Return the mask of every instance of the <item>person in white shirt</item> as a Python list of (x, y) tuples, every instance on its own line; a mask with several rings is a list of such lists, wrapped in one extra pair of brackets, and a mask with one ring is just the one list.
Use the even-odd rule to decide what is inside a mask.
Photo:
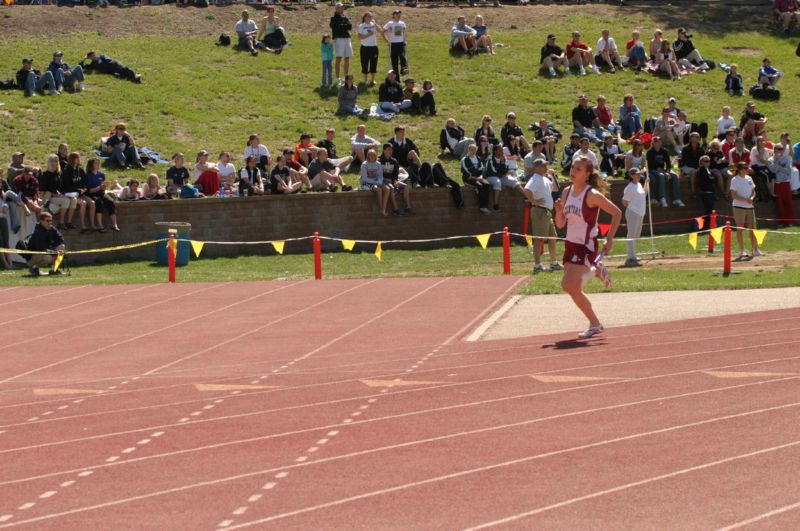
[(379, 149), (381, 145), (378, 141), (366, 134), (366, 125), (361, 124), (357, 126), (357, 134), (351, 138), (351, 150), (352, 156), (356, 164), (359, 165), (365, 161), (367, 152), (371, 149)]
[(401, 10), (395, 10), (392, 14), (392, 19), (383, 26), (383, 36), (390, 45), (390, 56), (392, 68), (394, 70), (402, 75), (407, 75), (409, 71), (408, 63), (406, 55), (406, 34), (407, 28), (406, 23), (401, 20)]
[(451, 32), (451, 40), (450, 45), (451, 49), (468, 53), (468, 54), (473, 55), (476, 44), (475, 37), (477, 33), (474, 29), (467, 25), (464, 16), (459, 16), (457, 19), (457, 24), (452, 27)]
[(730, 129), (738, 127), (735, 121), (730, 114), (730, 107), (725, 105), (722, 109), (722, 114), (717, 122), (717, 137), (720, 141), (725, 140), (726, 134)]
[(640, 181), (642, 173), (638, 168), (632, 168), (628, 173), (630, 181), (624, 190), (622, 200), (623, 204), (626, 208), (625, 215), (627, 230), (627, 258), (625, 263), (625, 267), (638, 267), (640, 264), (636, 255), (636, 241), (641, 235), (643, 221), (646, 211), (646, 193), (645, 189)]
[(235, 28), (238, 38), (238, 44), (240, 48), (249, 50), (252, 55), (258, 55), (258, 52), (255, 48), (256, 39), (258, 34), (258, 27), (256, 23), (249, 18), (249, 12), (245, 9), (241, 14), (241, 19), (236, 23)]
[(255, 157), (258, 166), (261, 171), (262, 175), (270, 175), (272, 161), (267, 146), (261, 143), (259, 135), (255, 134), (251, 134), (248, 139), (246, 147), (244, 151), (243, 159), (245, 160), (251, 155)]
[(753, 230), (755, 226), (754, 204), (756, 195), (754, 180), (748, 175), (749, 169), (748, 164), (744, 162), (739, 162), (736, 168), (736, 173), (730, 183), (730, 189), (735, 225), (740, 229), (736, 231), (740, 254), (740, 258), (747, 258), (749, 254), (744, 250), (743, 229), (749, 229), (752, 255), (757, 256), (764, 255), (759, 249)]
[(357, 29), (357, 34), (358, 38), (361, 42), (360, 51), (360, 58), (364, 83), (374, 87), (379, 55), (379, 50), (377, 40), (377, 35), (380, 34), (385, 37), (384, 32), (379, 24), (377, 24), (372, 12), (366, 12), (362, 18), (362, 20)]
[[(543, 151), (544, 144), (538, 140), (533, 141), (531, 144), (531, 151), (523, 158), (524, 180), (528, 180), (533, 174), (534, 164), (538, 159), (547, 163), (547, 158)], [(508, 155), (512, 154), (508, 148), (504, 147), (504, 154), (508, 149)]]
[(580, 140), (580, 149), (573, 154), (572, 160), (574, 161), (580, 157), (585, 157), (589, 158), (592, 162), (595, 168), (599, 168), (599, 165), (596, 154), (591, 150), (590, 141), (588, 137), (582, 137)]
[(597, 51), (596, 64), (598, 59), (602, 59), (609, 67), (610, 72), (616, 72), (614, 64), (617, 64), (620, 70), (625, 70), (615, 42), (608, 29), (603, 29), (601, 33), (601, 37), (598, 41), (596, 51)]
[(221, 185), (224, 186), (225, 192), (232, 195), (234, 191), (233, 188), (237, 181), (236, 168), (230, 161), (230, 152), (224, 151), (219, 154), (217, 166), (219, 174)]
[(534, 237), (533, 242), (534, 265), (533, 274), (545, 271), (541, 263), (542, 239), (547, 238), (548, 250), (551, 262), (549, 271), (556, 271), (564, 268), (557, 259), (557, 235), (552, 216), (553, 203), (552, 192), (554, 173), (549, 175), (546, 161), (539, 159), (535, 159), (530, 170), (526, 167), (526, 172), (532, 172), (524, 190), (525, 195), (531, 206), (531, 232)]

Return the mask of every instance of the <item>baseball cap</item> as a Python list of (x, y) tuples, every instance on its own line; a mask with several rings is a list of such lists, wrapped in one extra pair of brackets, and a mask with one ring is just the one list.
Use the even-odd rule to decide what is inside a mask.
[(392, 12), (392, 15), (397, 15), (402, 13), (401, 10), (396, 10)]
[(197, 155), (198, 157), (203, 156), (208, 156), (209, 154), (209, 152), (205, 150), (200, 150)]
[(33, 60), (30, 58), (24, 58), (22, 61), (23, 64), (28, 64), (28, 63), (32, 64)]
[(557, 38), (556, 37), (556, 35), (551, 33), (552, 34), (548, 34), (547, 37), (548, 40), (553, 39)]
[(676, 103), (677, 101), (675, 97), (670, 97), (668, 100), (669, 103)]
[(63, 52), (59, 50), (58, 50), (53, 53), (53, 56), (63, 56)]
[(679, 27), (677, 31), (678, 34), (686, 33), (686, 29), (682, 27)]
[(25, 153), (21, 152), (16, 152), (11, 156), (16, 157), (24, 157), (25, 155)]

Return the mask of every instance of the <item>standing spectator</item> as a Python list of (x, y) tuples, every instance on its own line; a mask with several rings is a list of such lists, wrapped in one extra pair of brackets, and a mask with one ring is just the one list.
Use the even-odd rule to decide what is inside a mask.
[(340, 168), (342, 172), (347, 172), (353, 160), (353, 156), (346, 156), (339, 158), (336, 145), (334, 142), (336, 132), (334, 128), (328, 128), (326, 131), (326, 136), (324, 140), (317, 142), (317, 147), (326, 149), (328, 153), (328, 158), (331, 162), (331, 163)]
[(598, 120), (593, 109), (588, 104), (588, 97), (584, 94), (579, 96), (578, 104), (573, 108), (572, 113), (573, 131), (583, 137), (587, 137), (593, 142), (598, 142), (601, 133)]
[(591, 66), (596, 75), (601, 73), (595, 62), (594, 55), (591, 48), (580, 40), (581, 34), (575, 30), (572, 34), (572, 39), (567, 45), (566, 56), (568, 60), (569, 66), (578, 66), (581, 75), (586, 75), (585, 66)]
[(622, 132), (623, 138), (629, 138), (642, 130), (641, 112), (634, 101), (634, 96), (628, 92), (623, 98), (623, 103), (620, 107), (619, 112), (619, 122)]
[(353, 75), (347, 74), (344, 83), (339, 89), (338, 96), (338, 105), (337, 114), (351, 114), (366, 117), (369, 113), (369, 109), (362, 109), (357, 105), (358, 89), (354, 84)]
[(800, 8), (795, 0), (774, 0), (772, 3), (772, 8), (776, 16), (780, 18), (783, 24), (785, 34), (789, 36), (792, 21), (800, 22)]
[(360, 49), (360, 55), (361, 69), (364, 79), (364, 84), (370, 86), (374, 86), (379, 54), (379, 50), (377, 40), (377, 35), (380, 34), (385, 37), (384, 32), (376, 22), (372, 12), (367, 12), (363, 15), (362, 20), (357, 29), (357, 36), (361, 42)]
[(717, 122), (717, 134), (716, 138), (720, 140), (724, 140), (729, 130), (733, 129), (735, 135), (736, 128), (736, 124), (735, 120), (731, 117), (730, 112), (730, 107), (725, 105), (722, 109), (722, 114)]
[(85, 72), (96, 71), (100, 73), (113, 75), (113, 76), (132, 81), (135, 83), (141, 83), (142, 79), (141, 75), (133, 70), (110, 57), (102, 54), (98, 55), (93, 51), (89, 51), (83, 60), (79, 63)]
[(449, 118), (446, 122), (446, 127), (440, 131), (440, 155), (444, 155), (447, 150), (454, 156), (460, 160), (466, 155), (469, 146), (475, 144), (475, 140), (466, 136), (463, 128), (456, 123), (455, 119)]
[(26, 57), (22, 62), (23, 66), (16, 74), (16, 80), (17, 86), (23, 90), (26, 97), (36, 96), (38, 91), (44, 94), (46, 89), (50, 95), (58, 95), (57, 85), (52, 73), (49, 71), (41, 72), (32, 68), (32, 59)]
[(645, 50), (645, 47), (640, 37), (640, 31), (637, 29), (632, 32), (632, 37), (626, 44), (626, 55), (628, 67), (639, 70), (645, 67), (647, 62), (647, 54)]
[(687, 33), (684, 28), (678, 28), (678, 39), (673, 44), (674, 51), (678, 64), (688, 68), (695, 67), (704, 71), (709, 69), (709, 65), (704, 60), (692, 42), (692, 35)]
[(565, 74), (570, 74), (570, 69), (568, 60), (562, 48), (556, 44), (556, 36), (553, 34), (548, 34), (546, 43), (541, 49), (540, 64), (548, 69), (550, 77), (556, 77), (556, 68), (563, 65), (565, 69)]
[(48, 274), (60, 274), (60, 270), (54, 270), (51, 266), (54, 261), (54, 256), (63, 255), (65, 248), (65, 243), (63, 237), (59, 231), (52, 226), (52, 215), (47, 211), (39, 213), (38, 217), (39, 223), (35, 226), (34, 230), (27, 243), (28, 250), (38, 252), (46, 252), (50, 254), (31, 254), (27, 262), (31, 276), (36, 277), (40, 275), (39, 267), (51, 267)]
[(238, 47), (244, 50), (249, 50), (252, 55), (255, 56), (259, 54), (255, 46), (258, 33), (258, 27), (255, 21), (251, 20), (247, 10), (243, 10), (241, 13), (241, 19), (236, 23), (235, 28), (238, 38)]
[(461, 170), (464, 183), (474, 187), (478, 196), (479, 211), (484, 214), (489, 214), (492, 212), (488, 209), (491, 190), (491, 184), (484, 178), (484, 168), (477, 156), (477, 145), (473, 144), (468, 147), (467, 154), (461, 161)]
[(266, 6), (267, 14), (263, 19), (262, 22), (263, 27), (257, 39), (262, 42), (266, 50), (278, 54), (280, 54), (287, 44), (287, 40), (285, 35), (284, 28), (280, 26), (279, 18), (274, 14), (274, 6), (270, 5)]
[(739, 126), (739, 129), (745, 141), (747, 141), (760, 135), (764, 132), (765, 125), (767, 121), (767, 117), (756, 111), (754, 102), (750, 101), (745, 106)]
[(126, 169), (130, 164), (139, 170), (145, 168), (141, 161), (133, 139), (127, 132), (127, 126), (123, 123), (119, 123), (115, 126), (114, 133), (106, 140), (106, 150), (121, 169)]
[(411, 100), (404, 98), (404, 93), (403, 88), (397, 79), (397, 75), (394, 70), (390, 70), (387, 75), (384, 81), (379, 87), (379, 96), (380, 106), (383, 111), (398, 113), (402, 110), (411, 108), (412, 104)]
[(530, 172), (530, 177), (525, 186), (524, 193), (531, 207), (530, 212), (531, 232), (533, 236), (534, 274), (545, 271), (541, 263), (541, 240), (546, 237), (550, 259), (550, 271), (557, 271), (563, 269), (562, 265), (557, 259), (557, 234), (553, 223), (552, 212), (554, 202), (552, 193), (554, 176), (548, 175), (547, 163), (537, 158), (530, 169), (526, 168), (526, 173)]
[(513, 112), (508, 112), (506, 118), (506, 122), (501, 130), (501, 139), (504, 146), (508, 147), (511, 152), (523, 158), (530, 150), (530, 146), (526, 139), (522, 130), (516, 122), (516, 114)]
[(170, 196), (179, 194), (181, 188), (188, 183), (190, 175), (185, 165), (185, 156), (181, 153), (177, 153), (172, 156), (173, 164), (167, 171), (166, 174), (167, 186), (166, 190), (168, 195)]
[(254, 156), (258, 166), (262, 173), (262, 175), (268, 175), (271, 169), (272, 163), (269, 150), (260, 140), (260, 136), (257, 134), (250, 134), (243, 155), (243, 160), (246, 160), (248, 156)]
[(608, 66), (611, 73), (615, 72), (614, 64), (617, 64), (620, 70), (625, 70), (615, 41), (610, 35), (610, 31), (604, 28), (601, 32), (601, 37), (598, 41), (597, 46), (597, 55), (595, 58), (596, 65), (600, 59)]
[(685, 206), (681, 199), (680, 181), (677, 175), (671, 171), (672, 164), (668, 151), (662, 147), (662, 141), (660, 137), (654, 137), (651, 148), (647, 153), (647, 162), (651, 184), (651, 193), (654, 191), (655, 198), (659, 201), (661, 207), (667, 208), (666, 189), (667, 180), (671, 182), (672, 192), (672, 204), (679, 207)]
[(374, 149), (370, 149), (367, 153), (367, 160), (361, 165), (360, 172), (360, 190), (375, 192), (375, 196), (377, 201), (380, 213), (384, 216), (388, 216), (387, 206), (391, 190), (384, 184), (383, 165), (379, 163), (377, 154)]
[(791, 184), (792, 163), (789, 154), (789, 149), (778, 143), (774, 148), (774, 152), (773, 156), (770, 160), (769, 169), (775, 176), (774, 192), (775, 192), (777, 215), (780, 224), (784, 226), (790, 226), (795, 223), (795, 214), (792, 195)]
[(742, 76), (738, 72), (738, 64), (731, 64), (725, 79), (725, 89), (728, 94), (732, 96), (744, 96), (744, 85)]
[(705, 148), (700, 143), (700, 135), (696, 131), (690, 134), (690, 142), (682, 149), (680, 158), (681, 170), (684, 177), (690, 179), (692, 193), (696, 192), (696, 174), (700, 167), (700, 160), (705, 154)]
[(392, 14), (392, 19), (384, 25), (382, 35), (388, 42), (390, 46), (390, 50), (391, 68), (402, 75), (408, 75), (409, 69), (406, 53), (406, 35), (407, 27), (405, 22), (401, 20), (401, 10), (395, 10)]
[(630, 181), (624, 190), (622, 200), (623, 204), (626, 208), (625, 215), (627, 230), (627, 255), (625, 267), (638, 267), (640, 264), (636, 255), (636, 241), (641, 235), (643, 222), (647, 207), (646, 202), (646, 192), (640, 181), (641, 177), (641, 171), (636, 168), (632, 168), (627, 175)]
[(336, 3), (335, 8), (335, 13), (331, 18), (329, 24), (334, 42), (335, 60), (335, 72), (338, 85), (342, 85), (343, 82), (340, 76), (340, 72), (342, 59), (344, 59), (344, 65), (343, 70), (345, 77), (349, 72), (349, 66), (350, 58), (353, 53), (350, 32), (352, 29), (352, 24), (344, 14), (345, 9), (343, 3)]
[(775, 175), (770, 171), (769, 166), (773, 154), (771, 150), (767, 147), (763, 137), (760, 136), (756, 138), (756, 143), (750, 151), (750, 164), (751, 174), (756, 186), (757, 200), (764, 202), (768, 201), (774, 197), (774, 183)]
[(457, 23), (452, 27), (451, 32), (450, 49), (454, 51), (459, 51), (467, 53), (471, 56), (475, 53), (476, 45), (476, 41), (475, 37), (477, 32), (472, 28), (466, 24), (466, 20), (464, 16), (459, 16), (457, 19)]
[(328, 34), (323, 35), (320, 47), (322, 64), (322, 77), (321, 88), (333, 87), (332, 71), (333, 63), (333, 44), (331, 38)]
[(774, 68), (769, 58), (763, 58), (762, 65), (759, 69), (758, 78), (758, 84), (765, 88), (775, 88), (778, 81), (782, 77), (782, 72)]
[(57, 51), (53, 53), (53, 58), (47, 70), (52, 73), (55, 80), (58, 92), (63, 92), (64, 87), (77, 92), (82, 92), (84, 88), (84, 76), (82, 66), (78, 65), (73, 68), (63, 62), (63, 52)]
[(328, 159), (327, 149), (321, 148), (316, 151), (316, 158), (308, 165), (308, 176), (311, 185), (314, 190), (319, 191), (326, 190), (330, 192), (336, 192), (338, 189), (337, 185), (341, 186), (343, 191), (351, 191), (352, 187), (345, 184), (340, 175), (340, 169), (332, 164)]
[(486, 27), (483, 17), (480, 15), (476, 15), (474, 24), (473, 24), (472, 29), (476, 31), (475, 38), (475, 47), (476, 51), (479, 49), (485, 49), (489, 55), (494, 55), (492, 38), (489, 34), (487, 25)]
[(107, 183), (104, 173), (100, 171), (100, 160), (95, 158), (90, 158), (87, 163), (86, 172), (86, 195), (95, 202), (96, 224), (98, 232), (105, 234), (106, 230), (103, 225), (102, 216), (104, 212), (108, 215), (109, 219), (110, 228), (115, 231), (121, 231), (117, 224), (116, 207), (114, 201), (109, 198), (106, 193)]
[(357, 126), (357, 133), (351, 139), (351, 151), (354, 161), (359, 165), (366, 160), (366, 153), (371, 149), (378, 149), (381, 145), (374, 139), (366, 134), (366, 125), (362, 124)]
[(716, 196), (715, 191), (715, 185), (716, 179), (710, 170), (710, 157), (707, 155), (702, 155), (699, 159), (700, 168), (697, 170), (696, 179), (697, 185), (700, 191), (700, 198), (703, 205), (704, 213), (704, 227), (710, 227), (711, 215), (714, 209), (714, 205)]
[[(81, 166), (80, 154), (76, 152), (71, 152), (68, 157), (68, 164), (62, 172), (62, 192), (65, 197), (76, 197), (78, 205), (80, 224), (80, 233), (82, 234), (96, 230), (95, 221), (95, 202), (87, 195), (86, 182), (86, 172)], [(88, 209), (88, 215), (90, 228), (86, 228), (86, 210)], [(72, 217), (68, 212), (67, 224), (72, 225)]]
[(740, 163), (736, 170), (736, 174), (731, 181), (730, 188), (732, 199), (733, 214), (736, 227), (737, 240), (740, 251), (740, 258), (746, 258), (749, 256), (744, 247), (743, 229), (748, 229), (750, 237), (752, 256), (761, 256), (764, 254), (759, 250), (757, 241), (753, 232), (755, 225), (754, 203), (756, 194), (755, 191), (755, 185), (752, 179), (748, 174), (748, 169), (746, 164)]

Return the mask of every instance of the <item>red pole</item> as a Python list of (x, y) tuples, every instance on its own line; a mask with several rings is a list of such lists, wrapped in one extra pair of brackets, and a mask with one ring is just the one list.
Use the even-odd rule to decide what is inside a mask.
[(527, 236), (528, 235), (530, 216), (531, 208), (530, 204), (526, 201), (524, 205), (524, 210), (523, 227), (522, 234)]
[(321, 243), (319, 237), (319, 233), (315, 231), (313, 241), (314, 263), (315, 275), (315, 279), (318, 280), (322, 279), (321, 249)]
[[(716, 210), (712, 210), (710, 217), (710, 224), (709, 229), (715, 229), (717, 226), (717, 215)], [(708, 249), (708, 253), (713, 253), (715, 244), (714, 239), (709, 232)]]
[(176, 255), (175, 250), (177, 246), (177, 242), (175, 240), (175, 229), (170, 229), (169, 239), (168, 246), (168, 261), (169, 279), (169, 283), (176, 283)]
[(504, 227), (503, 232), (503, 269), (505, 275), (509, 275), (511, 271), (510, 258), (510, 236), (508, 227)]
[(727, 221), (724, 231), (724, 254), (723, 275), (726, 276), (730, 275), (731, 269), (731, 230), (730, 221)]

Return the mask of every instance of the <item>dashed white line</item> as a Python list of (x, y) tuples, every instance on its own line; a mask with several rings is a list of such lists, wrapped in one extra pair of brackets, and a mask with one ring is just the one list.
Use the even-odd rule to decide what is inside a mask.
[(47, 416), (52, 414), (54, 412), (52, 411), (47, 411), (43, 413), (42, 412), (42, 416)]
[(134, 452), (137, 448), (135, 447), (129, 447), (127, 448), (122, 450), (121, 453), (126, 454)]
[[(143, 439), (137, 442), (137, 445), (145, 445), (147, 444), (152, 440), (147, 438), (145, 439)], [(155, 436), (155, 433), (154, 435), (151, 436)]]
[(376, 398), (372, 398), (367, 401), (369, 403), (374, 403), (378, 400)]
[(230, 526), (233, 522), (233, 520), (225, 520), (221, 522), (218, 525), (218, 527), (226, 527)]
[(369, 408), (371, 406), (367, 405), (363, 405), (358, 408), (361, 410), (365, 410)]
[(305, 462), (308, 458), (308, 456), (300, 456), (294, 461), (299, 462)]
[(213, 404), (209, 404), (205, 406), (204, 405), (202, 409), (207, 410), (213, 409), (216, 406)]
[(57, 408), (59, 410), (63, 410), (68, 408), (70, 406), (66, 405), (62, 405)]
[(283, 472), (278, 472), (275, 476), (276, 479), (280, 479), (284, 478), (288, 476), (288, 472), (286, 471), (281, 471)]
[(78, 473), (78, 476), (81, 477), (86, 477), (93, 474), (95, 472), (91, 470), (88, 470)]
[(179, 419), (178, 422), (188, 422), (190, 419), (187, 417), (186, 417)]
[(262, 494), (254, 494), (247, 499), (248, 503), (253, 503), (258, 501), (262, 496)]
[(232, 514), (237, 515), (241, 515), (245, 513), (247, 511), (248, 507), (246, 506), (243, 506), (239, 507), (232, 512)]
[(6, 514), (4, 515), (0, 515), (0, 522), (4, 522), (10, 520), (12, 517), (13, 519), (13, 514)]
[(74, 484), (75, 484), (76, 481), (74, 480), (69, 480), (60, 484), (61, 489), (62, 488), (66, 488), (69, 487)]
[(58, 492), (56, 491), (48, 491), (43, 493), (38, 497), (41, 499), (45, 499), (49, 498), (53, 496)]
[(313, 447), (311, 447), (305, 451), (308, 453), (313, 453), (319, 450), (319, 447), (315, 446)]
[(330, 437), (336, 436), (339, 432), (338, 430), (332, 430), (327, 433), (327, 436)]
[(191, 413), (190, 412), (190, 416), (198, 416), (202, 414), (204, 412), (200, 411), (195, 411)]
[(357, 417), (361, 415), (362, 413), (362, 411), (358, 411), (351, 413), (350, 417)]
[(317, 441), (316, 445), (322, 445), (326, 444), (329, 440), (328, 438), (324, 438)]
[(263, 490), (270, 490), (276, 486), (276, 482), (267, 482), (269, 483), (265, 483), (262, 487)]
[(225, 401), (224, 400), (224, 399), (218, 399), (214, 401), (214, 404), (219, 404)]
[(107, 457), (106, 462), (114, 462), (120, 459), (120, 457), (118, 456), (112, 456), (108, 458)]
[(154, 433), (149, 436), (154, 438), (162, 436), (165, 433), (162, 431), (157, 431), (159, 432), (154, 432)]
[(25, 510), (29, 509), (35, 505), (35, 502), (28, 502), (18, 507), (18, 510)]
[(36, 417), (32, 417), (28, 419), (27, 418), (27, 422), (31, 422), (35, 421), (39, 419), (39, 417), (38, 417), (34, 416)]

